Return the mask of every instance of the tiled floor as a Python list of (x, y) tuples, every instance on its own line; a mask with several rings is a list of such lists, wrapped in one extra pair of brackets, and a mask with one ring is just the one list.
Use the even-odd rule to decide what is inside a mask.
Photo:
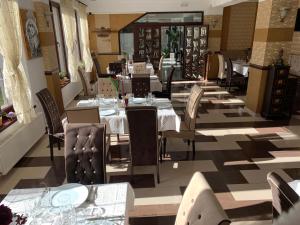
[[(156, 224), (174, 224), (175, 215), (183, 193), (194, 171), (201, 171), (207, 179), (226, 212), (235, 225), (242, 224), (250, 225), (271, 224), (271, 196), (269, 187), (266, 180), (266, 174), (270, 171), (276, 171), (286, 180), (300, 179), (300, 119), (297, 115), (289, 121), (272, 121), (256, 116), (244, 108), (243, 97), (235, 97), (212, 83), (211, 83), (205, 86), (206, 91), (201, 103), (197, 125), (196, 161), (191, 160), (192, 156), (191, 151), (186, 143), (178, 139), (169, 139), (167, 145), (168, 156), (161, 165), (161, 183), (157, 184), (154, 177), (155, 168), (149, 167), (135, 168), (134, 185), (136, 198), (135, 205), (135, 210), (131, 212), (131, 224), (141, 224), (145, 225)], [(50, 161), (47, 137), (43, 137), (9, 174), (0, 178), (0, 194), (3, 198), (11, 188), (27, 188), (47, 185), (52, 186), (60, 185), (65, 182), (63, 151), (55, 150), (55, 159), (53, 163)], [(113, 162), (107, 166), (110, 182), (129, 181), (127, 156), (128, 152), (128, 138), (124, 135), (118, 143), (115, 137), (112, 144)], [(183, 115), (184, 106), (188, 96), (187, 85), (175, 84), (174, 88), (176, 92), (173, 97), (173, 105), (179, 115)]]

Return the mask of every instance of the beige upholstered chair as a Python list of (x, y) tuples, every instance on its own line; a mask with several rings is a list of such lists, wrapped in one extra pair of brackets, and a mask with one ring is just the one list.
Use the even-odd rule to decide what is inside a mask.
[(69, 123), (100, 123), (100, 119), (99, 108), (97, 107), (86, 107), (88, 108), (81, 107), (83, 108), (76, 107), (78, 108), (73, 108), (67, 109), (65, 110), (68, 122)]
[(218, 54), (219, 65), (218, 78), (221, 82), (222, 81), (225, 79), (226, 79), (225, 67), (225, 63), (224, 56), (222, 54)]
[(110, 98), (118, 96), (115, 88), (110, 78), (108, 77), (104, 78), (98, 78), (98, 94), (101, 94), (105, 96), (103, 97)]
[(174, 131), (166, 131), (162, 132), (162, 136), (164, 141), (164, 155), (166, 152), (166, 139), (169, 137), (177, 138), (181, 138), (187, 140), (188, 140), (188, 145), (192, 140), (193, 154), (193, 160), (195, 157), (195, 127), (200, 101), (204, 93), (204, 91), (200, 86), (196, 85), (194, 85), (191, 90), (186, 106), (186, 107), (184, 115), (184, 121), (181, 122), (180, 128), (180, 132)]
[(84, 96), (95, 96), (97, 91), (97, 82), (92, 82), (91, 83), (89, 74), (84, 71), (80, 68), (78, 68), (78, 73), (80, 77), (84, 93)]
[(175, 225), (226, 225), (231, 224), (226, 214), (219, 203), (210, 187), (205, 178), (200, 172), (196, 172), (193, 176), (184, 194), (180, 205), (178, 211), (176, 218)]
[(163, 61), (165, 57), (165, 55), (162, 55), (159, 62), (159, 67), (158, 68), (157, 75), (160, 81), (164, 80), (163, 79), (162, 68)]
[(136, 74), (145, 74), (147, 73), (146, 64), (145, 62), (141, 62), (137, 63), (133, 63), (133, 73)]

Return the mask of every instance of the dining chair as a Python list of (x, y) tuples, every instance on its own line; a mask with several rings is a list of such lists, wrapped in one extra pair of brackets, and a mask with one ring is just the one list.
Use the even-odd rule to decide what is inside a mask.
[(157, 75), (160, 81), (163, 81), (164, 78), (163, 77), (162, 67), (164, 58), (165, 58), (165, 55), (162, 55), (159, 62), (159, 67), (158, 68)]
[(218, 77), (218, 81), (222, 82), (221, 83), (226, 79), (225, 64), (224, 55), (219, 53), (217, 54), (219, 63)]
[(89, 78), (87, 76), (88, 74), (83, 70), (79, 67), (78, 68), (78, 73), (80, 77), (83, 89), (84, 95), (86, 97), (95, 97), (97, 89), (97, 81), (89, 81)]
[(95, 52), (92, 52), (91, 54), (94, 65), (96, 70), (97, 76), (98, 78), (101, 74), (101, 69), (100, 64), (98, 60)]
[(113, 84), (110, 77), (106, 77), (102, 78), (98, 78), (98, 94), (102, 94), (105, 98), (112, 98), (116, 97), (118, 93), (117, 93), (116, 89)]
[(57, 143), (59, 151), (60, 149), (60, 141), (64, 141), (64, 134), (63, 125), (60, 116), (59, 110), (57, 105), (53, 97), (50, 92), (47, 88), (45, 88), (36, 93), (37, 96), (42, 106), (46, 120), (47, 125), (46, 129), (48, 134), (49, 141), (50, 155), (52, 162), (54, 158), (53, 151), (53, 147), (54, 143)]
[(193, 160), (194, 158), (195, 160), (195, 128), (199, 105), (200, 105), (200, 101), (203, 95), (204, 95), (204, 91), (200, 86), (196, 85), (194, 85), (191, 90), (186, 106), (184, 114), (184, 119), (181, 123), (180, 126), (180, 130), (179, 132), (175, 131), (164, 131), (163, 130), (162, 135), (164, 146), (163, 145), (164, 153), (165, 156), (166, 152), (166, 148), (167, 138), (180, 138), (188, 141), (188, 145), (190, 145), (190, 141), (192, 141)]
[(105, 154), (106, 144), (106, 129), (105, 125), (96, 123), (97, 124), (89, 123), (70, 123), (66, 126), (65, 149), (65, 166), (67, 182), (70, 183), (80, 183), (86, 185), (97, 184), (101, 184), (106, 183), (106, 158)]
[(270, 172), (267, 176), (267, 180), (271, 188), (272, 196), (272, 205), (273, 219), (275, 219), (280, 216), (281, 213), (282, 215), (282, 212), (287, 212), (291, 208), (299, 201), (299, 197), (297, 193), (276, 173), (274, 172)]
[(232, 84), (233, 85), (237, 85), (241, 86), (242, 85), (245, 90), (246, 84), (246, 78), (241, 74), (239, 74), (233, 71), (233, 66), (232, 61), (227, 55), (225, 58), (227, 67), (226, 80), (226, 88), (228, 88), (229, 93), (231, 89)]
[(172, 65), (167, 81), (166, 89), (161, 92), (156, 92), (158, 91), (153, 92), (153, 95), (158, 98), (167, 98), (171, 100), (172, 86), (173, 77), (175, 70), (175, 69)]
[(151, 90), (150, 89), (150, 75), (148, 74), (134, 74), (131, 79), (132, 85), (132, 92), (134, 95), (134, 97), (146, 97)]
[(133, 73), (136, 74), (145, 74), (147, 73), (146, 64), (145, 62), (140, 62), (136, 63), (133, 63)]
[(176, 216), (175, 225), (229, 225), (230, 221), (227, 216), (216, 197), (210, 186), (203, 175), (199, 172), (195, 172), (188, 185), (184, 193)]
[(142, 106), (138, 107), (126, 107), (126, 114), (128, 122), (129, 138), (130, 142), (129, 144), (130, 148), (131, 168), (131, 176), (133, 176), (134, 170), (134, 166), (144, 166), (151, 165), (156, 166), (157, 182), (160, 183), (159, 168), (159, 155), (160, 143), (158, 139), (158, 132), (157, 111), (157, 107), (147, 106)]
[[(67, 118), (68, 123), (99, 123), (101, 122), (99, 110), (99, 107), (76, 107), (74, 108), (69, 108), (65, 110)], [(109, 152), (111, 141), (111, 136), (112, 135), (108, 134), (106, 136), (106, 154), (109, 158), (110, 157)]]
[(99, 108), (97, 107), (77, 107), (75, 108), (70, 108), (65, 110), (68, 122), (69, 123), (100, 123), (100, 119)]

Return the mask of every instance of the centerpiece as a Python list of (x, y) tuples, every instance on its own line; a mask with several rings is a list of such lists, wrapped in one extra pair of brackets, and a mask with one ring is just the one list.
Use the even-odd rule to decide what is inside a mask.
[(0, 204), (0, 225), (24, 225), (26, 223), (27, 219), (28, 218), (22, 215), (19, 215), (15, 213), (13, 213), (11, 209), (8, 207), (2, 204), (1, 206)]

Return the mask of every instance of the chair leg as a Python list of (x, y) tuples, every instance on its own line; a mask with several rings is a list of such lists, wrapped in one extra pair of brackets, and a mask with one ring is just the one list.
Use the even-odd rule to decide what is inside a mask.
[(193, 139), (192, 143), (193, 153), (193, 160), (195, 160), (195, 141)]
[(54, 160), (53, 151), (53, 137), (50, 135), (48, 135), (49, 139), (50, 156), (52, 162)]
[(62, 150), (61, 149), (60, 139), (57, 139), (58, 150)]
[(190, 145), (190, 140), (188, 138), (187, 143), (189, 147)]
[(156, 167), (157, 177), (157, 182), (159, 185), (160, 181), (160, 176), (159, 169), (159, 165), (158, 163)]
[(163, 143), (163, 148), (164, 152), (163, 153), (164, 157), (166, 157), (166, 150), (167, 138), (164, 138)]
[(131, 167), (131, 176), (130, 174), (131, 178), (130, 177), (132, 184), (134, 182), (133, 177), (134, 169), (132, 164)]
[(120, 137), (118, 133), (117, 136), (117, 141), (120, 142)]

